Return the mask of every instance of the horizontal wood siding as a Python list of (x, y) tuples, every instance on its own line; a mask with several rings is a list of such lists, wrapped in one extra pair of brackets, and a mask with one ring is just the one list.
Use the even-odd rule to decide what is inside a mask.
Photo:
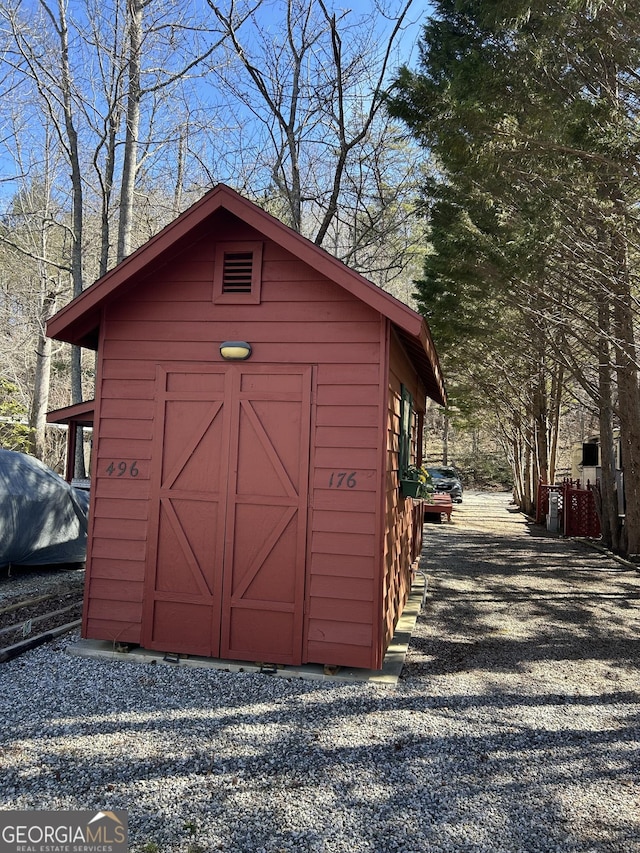
[(84, 637), (121, 642), (139, 643), (141, 635), (141, 614), (145, 569), (151, 453), (151, 441), (153, 433), (154, 387), (152, 379), (156, 374), (151, 368), (122, 360), (101, 363), (99, 394), (98, 419), (94, 425), (94, 449), (92, 461), (92, 507), (90, 518), (87, 582), (83, 627)]
[[(367, 667), (373, 666), (375, 658), (375, 586), (379, 571), (380, 555), (376, 543), (376, 511), (380, 498), (379, 445), (381, 347), (376, 343), (376, 357), (367, 363), (355, 362), (339, 365), (321, 362), (317, 371), (317, 399), (311, 499), (312, 513), (307, 592), (306, 660), (324, 664)], [(381, 334), (380, 320), (376, 317), (375, 326), (378, 342)]]
[[(371, 666), (371, 641), (377, 621), (373, 607), (375, 581), (381, 554), (376, 554), (376, 509), (380, 503), (379, 449), (381, 320), (379, 314), (268, 241), (264, 246), (261, 304), (215, 304), (213, 300), (214, 246), (210, 236), (130, 289), (129, 295), (106, 309), (102, 329), (100, 417), (92, 477), (94, 515), (85, 635), (136, 642), (141, 634), (142, 598), (148, 531), (147, 505), (153, 460), (156, 364), (175, 363), (220, 363), (219, 344), (225, 340), (248, 340), (253, 346), (252, 363), (316, 365), (309, 524), (305, 614), (305, 661), (356, 666)], [(222, 222), (215, 239), (256, 240), (256, 233), (242, 224), (234, 231)]]
[(382, 600), (382, 632), (385, 651), (391, 641), (398, 619), (402, 612), (410, 591), (412, 578), (412, 565), (415, 559), (420, 530), (416, 530), (414, 523), (414, 499), (401, 496), (399, 478), (399, 446), (400, 430), (401, 384), (411, 391), (417, 411), (424, 405), (424, 391), (419, 385), (417, 377), (400, 344), (392, 333), (390, 360), (387, 430), (386, 512), (383, 563)]

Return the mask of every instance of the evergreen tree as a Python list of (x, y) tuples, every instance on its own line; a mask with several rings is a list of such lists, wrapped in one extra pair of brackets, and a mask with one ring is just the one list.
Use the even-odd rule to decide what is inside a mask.
[[(424, 192), (431, 217), (432, 252), (427, 258), (424, 277), (418, 284), (420, 302), (435, 331), (449, 324), (455, 329), (457, 369), (470, 385), (476, 381), (479, 347), (495, 366), (508, 359), (509, 371), (517, 378), (524, 418), (508, 416), (506, 387), (485, 390), (484, 399), (503, 423), (509, 419), (520, 431), (519, 440), (532, 462), (524, 478), (530, 489), (538, 475), (546, 477), (553, 468), (553, 420), (558, 408), (556, 396), (564, 376), (579, 384), (599, 406), (603, 460), (603, 504), (606, 535), (613, 547), (621, 547), (609, 460), (613, 417), (619, 424), (624, 448), (627, 550), (640, 553), (640, 456), (638, 362), (634, 334), (637, 251), (635, 211), (639, 190), (637, 181), (638, 55), (640, 45), (637, 2), (504, 3), (497, 0), (440, 0), (423, 32), (419, 71), (401, 70), (390, 107), (434, 155), (439, 173)], [(501, 330), (488, 349), (485, 345), (490, 327)], [(447, 333), (443, 333), (445, 364), (449, 358)], [(521, 497), (528, 509), (526, 486)]]

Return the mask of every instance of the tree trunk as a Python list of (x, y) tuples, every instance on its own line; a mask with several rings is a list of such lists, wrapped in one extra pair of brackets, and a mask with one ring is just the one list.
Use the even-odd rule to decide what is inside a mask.
[(180, 131), (177, 159), (176, 176), (174, 188), (173, 211), (173, 217), (176, 219), (182, 210), (182, 196), (184, 176), (184, 171), (186, 152), (186, 143), (187, 129)]
[[(72, 79), (69, 52), (68, 29), (66, 14), (66, 3), (62, 0), (58, 0), (58, 34), (60, 42), (61, 76), (61, 86), (64, 114), (64, 122), (71, 175), (72, 197), (72, 221), (71, 272), (74, 298), (82, 293), (84, 284), (83, 273), (83, 190), (78, 143), (78, 135), (74, 120)], [(73, 405), (83, 400), (81, 376), (81, 351), (79, 347), (72, 347), (71, 358), (71, 392)], [(84, 476), (84, 465), (82, 461), (78, 476)]]
[[(42, 331), (39, 335), (36, 345), (36, 358), (32, 400), (29, 421), (31, 432), (31, 453), (40, 460), (44, 459), (45, 453), (46, 425), (46, 415), (49, 407), (48, 405), (50, 382), (52, 342)], [(50, 311), (49, 317), (54, 312)]]
[(634, 298), (632, 293), (628, 264), (625, 225), (627, 208), (620, 188), (611, 181), (607, 189), (617, 215), (609, 227), (613, 229), (610, 246), (610, 255), (615, 264), (609, 283), (612, 305), (611, 310), (613, 349), (615, 360), (618, 391), (618, 410), (624, 479), (625, 517), (623, 546), (631, 558), (640, 558), (640, 416), (640, 389), (638, 371), (638, 355), (634, 330)]
[(640, 411), (640, 391), (638, 384), (631, 305), (631, 294), (628, 286), (620, 282), (613, 309), (616, 356), (620, 431), (624, 480), (625, 516), (625, 544), (628, 555), (633, 558), (640, 557), (640, 419), (638, 415)]
[(556, 363), (552, 379), (550, 407), (551, 418), (549, 444), (550, 449), (549, 454), (549, 466), (548, 483), (555, 483), (560, 423), (561, 406), (564, 378), (564, 370), (562, 365)]
[(621, 550), (621, 529), (619, 520), (614, 451), (612, 388), (613, 382), (610, 346), (610, 307), (607, 300), (602, 299), (598, 303), (599, 345), (599, 403), (598, 407), (599, 423), (601, 474), (599, 483), (601, 532), (603, 543), (616, 553)]
[[(528, 331), (531, 339), (534, 343), (532, 350), (532, 355), (535, 360), (534, 385), (531, 391), (532, 429), (532, 445), (535, 452), (533, 461), (532, 482), (535, 490), (538, 481), (549, 482), (549, 459), (548, 436), (549, 428), (547, 386), (547, 371), (546, 367), (547, 355), (546, 333), (535, 322), (528, 321)], [(545, 307), (545, 295), (543, 287), (537, 287), (532, 297), (534, 310), (541, 314)]]
[[(640, 390), (638, 370), (638, 350), (635, 342), (634, 321), (635, 303), (628, 263), (627, 220), (633, 204), (627, 200), (618, 172), (605, 166), (601, 179), (600, 191), (606, 203), (610, 204), (613, 215), (606, 218), (605, 228), (610, 236), (608, 250), (611, 266), (607, 281), (608, 289), (607, 295), (611, 300), (611, 320), (614, 358), (616, 367), (618, 410), (624, 481), (625, 517), (622, 546), (631, 558), (640, 559)], [(613, 116), (621, 108), (617, 61), (611, 56), (605, 56), (600, 95), (609, 105)]]
[(537, 379), (537, 386), (534, 390), (532, 403), (533, 411), (532, 423), (533, 443), (535, 450), (532, 468), (533, 481), (549, 482), (548, 415), (544, 369), (540, 368)]
[(111, 244), (110, 214), (116, 161), (117, 135), (119, 120), (116, 110), (109, 118), (104, 173), (101, 179), (102, 189), (101, 220), (101, 249), (100, 254), (99, 277), (105, 275), (108, 269)]
[(442, 449), (442, 461), (443, 465), (448, 465), (448, 458), (449, 436), (449, 420), (446, 410), (443, 419)]
[(526, 432), (524, 436), (523, 459), (523, 484), (524, 488), (522, 509), (527, 514), (532, 514), (535, 509), (535, 489), (538, 480), (534, 466), (535, 457), (532, 451), (534, 436), (533, 428), (530, 426), (528, 430), (528, 437)]
[(140, 120), (141, 80), (141, 55), (142, 33), (143, 3), (139, 0), (128, 0), (127, 7), (129, 22), (129, 44), (128, 87), (126, 129), (120, 202), (117, 255), (117, 262), (121, 261), (130, 253), (132, 240), (134, 195), (137, 166), (138, 144)]
[(613, 431), (611, 427), (611, 409), (603, 404), (600, 408), (600, 438), (601, 472), (599, 487), (601, 498), (600, 515), (601, 531), (603, 543), (614, 552), (620, 552), (622, 548), (621, 526), (619, 520), (615, 468), (615, 455)]

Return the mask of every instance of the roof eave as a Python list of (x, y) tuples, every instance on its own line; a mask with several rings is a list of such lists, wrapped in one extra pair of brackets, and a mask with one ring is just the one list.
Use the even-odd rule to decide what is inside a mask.
[(46, 417), (47, 423), (60, 424), (66, 424), (75, 423), (80, 425), (89, 426), (93, 425), (95, 408), (95, 400), (91, 400), (76, 404), (48, 412)]
[[(96, 330), (99, 326), (101, 317), (100, 306), (127, 280), (139, 273), (203, 221), (217, 208), (214, 203), (215, 197), (221, 193), (224, 188), (219, 185), (204, 196), (197, 202), (149, 240), (95, 282), (47, 321), (47, 333), (49, 337), (94, 349), (98, 346)], [(77, 326), (82, 317), (86, 321)]]
[(74, 344), (96, 349), (103, 305), (114, 296), (119, 287), (139, 274), (222, 207), (268, 238), (279, 244), (317, 272), (335, 282), (349, 293), (389, 319), (408, 342), (429, 396), (441, 405), (446, 404), (446, 395), (437, 354), (424, 318), (412, 309), (353, 270), (328, 252), (292, 230), (270, 214), (225, 185), (219, 184), (181, 215), (53, 316), (47, 323), (47, 335)]

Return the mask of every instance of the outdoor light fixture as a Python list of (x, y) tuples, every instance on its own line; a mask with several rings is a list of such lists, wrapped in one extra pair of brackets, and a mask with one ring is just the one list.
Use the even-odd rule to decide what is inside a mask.
[(225, 341), (220, 346), (220, 353), (223, 359), (228, 360), (246, 360), (252, 355), (252, 348), (249, 343), (242, 341)]

